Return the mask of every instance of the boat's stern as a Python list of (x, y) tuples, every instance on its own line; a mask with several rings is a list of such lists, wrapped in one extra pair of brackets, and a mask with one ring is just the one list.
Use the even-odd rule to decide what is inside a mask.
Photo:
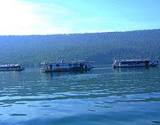
[(115, 68), (119, 67), (120, 63), (119, 60), (114, 60), (112, 66), (114, 68)]

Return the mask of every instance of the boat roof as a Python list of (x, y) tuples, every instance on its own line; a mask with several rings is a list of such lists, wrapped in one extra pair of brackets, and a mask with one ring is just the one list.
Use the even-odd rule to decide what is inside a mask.
[(54, 63), (47, 62), (43, 62), (40, 64), (73, 64), (86, 63), (94, 63), (94, 61), (90, 61), (78, 60), (80, 61), (76, 61), (66, 62), (52, 62)]
[(134, 62), (147, 61), (151, 61), (148, 59), (119, 59), (121, 60), (116, 60), (114, 61), (125, 62)]
[(7, 67), (16, 66), (20, 66), (20, 64), (1, 64), (0, 67)]

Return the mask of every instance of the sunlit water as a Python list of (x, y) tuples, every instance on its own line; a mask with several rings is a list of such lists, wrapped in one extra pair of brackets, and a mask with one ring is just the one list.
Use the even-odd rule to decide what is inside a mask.
[(0, 72), (0, 125), (70, 125), (160, 125), (160, 68), (138, 69), (134, 69), (114, 70), (109, 66), (106, 67), (93, 69), (92, 71), (85, 73), (60, 73), (46, 74), (39, 72), (39, 69), (27, 69), (21, 72)]

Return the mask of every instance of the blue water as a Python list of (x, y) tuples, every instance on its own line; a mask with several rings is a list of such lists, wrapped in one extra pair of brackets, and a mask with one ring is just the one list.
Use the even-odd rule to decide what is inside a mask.
[(45, 74), (40, 72), (39, 69), (35, 69), (29, 68), (24, 71), (20, 72), (0, 72), (0, 125), (160, 125), (160, 68), (138, 69), (134, 69), (114, 70), (109, 66), (105, 66), (107, 67), (98, 68), (86, 73), (61, 73)]

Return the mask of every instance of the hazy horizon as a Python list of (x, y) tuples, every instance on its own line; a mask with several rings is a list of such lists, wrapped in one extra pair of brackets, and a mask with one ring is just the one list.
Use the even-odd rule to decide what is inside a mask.
[(138, 30), (140, 29), (135, 30), (131, 30), (117, 31), (110, 31), (106, 32), (108, 31), (104, 32), (106, 31), (98, 32), (80, 32), (66, 33), (57, 33), (53, 34), (55, 33), (47, 34), (3, 34), (5, 35), (1, 34), (0, 35), (1, 36), (38, 36), (53, 35), (72, 35), (76, 34), (74, 35), (79, 34), (89, 34), (104, 33), (117, 33), (115, 32), (119, 33), (118, 32), (122, 33), (125, 32), (123, 33), (128, 32), (145, 31), (158, 30), (160, 30), (160, 28), (156, 28), (158, 29), (142, 29)]

